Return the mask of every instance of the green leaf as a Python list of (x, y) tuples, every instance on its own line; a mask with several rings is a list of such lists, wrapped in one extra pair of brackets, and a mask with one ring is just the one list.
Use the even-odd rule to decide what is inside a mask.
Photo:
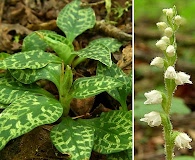
[(61, 105), (58, 101), (54, 99), (50, 99), (46, 97), (42, 96), (29, 95), (24, 97), (23, 97), (15, 101), (0, 114), (0, 150), (12, 139), (13, 139), (30, 131), (36, 127), (45, 124), (49, 124), (54, 122), (58, 120), (62, 114), (63, 110), (62, 106)]
[(18, 82), (12, 78), (7, 78), (7, 80), (5, 77), (1, 78), (0, 79), (0, 103), (6, 104), (10, 104), (11, 103), (17, 99), (26, 95), (30, 95), (34, 93), (42, 95), (45, 95), (49, 97), (53, 97), (50, 93), (34, 84), (35, 85), (25, 85), (21, 83)]
[(75, 0), (65, 6), (60, 12), (57, 19), (57, 26), (63, 31), (70, 42), (74, 42), (73, 41), (75, 38), (86, 30), (92, 28), (95, 24), (95, 14), (92, 8), (84, 7), (81, 6), (81, 1), (79, 0)]
[(100, 61), (102, 63), (108, 66), (111, 66), (112, 64), (111, 58), (111, 54), (109, 48), (108, 49), (105, 45), (98, 43), (92, 43), (90, 44), (85, 48), (78, 51), (73, 52), (73, 54), (75, 54), (79, 56), (84, 58), (88, 58)]
[(116, 153), (106, 155), (107, 159), (108, 160), (132, 160), (132, 150), (130, 149), (128, 150), (127, 150)]
[(0, 103), (0, 109), (4, 109), (8, 107), (8, 106), (9, 105), (5, 104)]
[(118, 100), (121, 104), (122, 105), (126, 103), (126, 99), (128, 95), (132, 92), (131, 81), (132, 83), (131, 76), (126, 75), (117, 65), (113, 63), (111, 67), (108, 67), (100, 63), (98, 63), (97, 70), (97, 75), (103, 75), (112, 77), (121, 81), (125, 85), (121, 86), (123, 87), (115, 88), (112, 90), (107, 91), (114, 99)]
[[(45, 51), (48, 46), (46, 43), (47, 42), (45, 42), (34, 32), (32, 32), (32, 33), (25, 37), (23, 41), (22, 50), (23, 52), (26, 51), (38, 50), (42, 50)], [(45, 30), (41, 30), (41, 32), (46, 33), (53, 33), (53, 31)]]
[(61, 152), (61, 153), (70, 155), (71, 159), (72, 160), (86, 160), (90, 158), (91, 153), (93, 145), (94, 133), (94, 129), (88, 126), (82, 126), (82, 124), (77, 121), (72, 120), (71, 118), (67, 117), (68, 118), (64, 118), (61, 123), (52, 128), (51, 133), (51, 139), (56, 148)]
[(116, 51), (119, 50), (120, 46), (121, 48), (122, 43), (120, 43), (117, 39), (106, 37), (108, 38), (102, 38), (96, 39), (90, 42), (89, 44), (91, 44), (96, 45), (101, 44), (107, 47), (107, 49), (108, 47), (111, 53)]
[(59, 83), (61, 71), (61, 64), (57, 64), (49, 63), (46, 67), (38, 69), (32, 69), (14, 70), (10, 70), (11, 75), (16, 79), (22, 83), (26, 84), (30, 84), (38, 80), (42, 79), (46, 79), (53, 82), (58, 88), (60, 84)]
[(0, 61), (10, 56), (10, 54), (2, 52), (0, 54)]
[(0, 69), (28, 69), (26, 68), (33, 69), (37, 69), (45, 67), (47, 64), (52, 62), (55, 63), (62, 63), (62, 60), (58, 57), (53, 54), (45, 52), (41, 50), (32, 50), (34, 51), (30, 51), (17, 53), (1, 61), (0, 62)]
[(123, 84), (118, 80), (108, 76), (91, 76), (93, 77), (88, 77), (80, 78), (74, 81), (73, 86), (73, 97), (76, 98), (81, 98), (79, 99), (85, 98), (96, 95), (104, 91), (106, 91), (114, 89), (114, 88), (122, 86)]
[(130, 111), (111, 111), (106, 113), (102, 113), (100, 117), (98, 118), (90, 119), (86, 120), (82, 119), (78, 120), (80, 121), (86, 125), (87, 125), (95, 129), (94, 145), (93, 150), (99, 153), (104, 154), (109, 154), (118, 152), (133, 148), (132, 147), (132, 112)]
[(67, 64), (69, 59), (72, 55), (71, 53), (74, 49), (73, 45), (67, 40), (68, 39), (64, 37), (55, 33), (56, 32), (51, 32), (47, 33), (38, 31), (36, 32), (40, 37), (40, 38), (44, 40), (58, 55), (61, 59), (63, 59), (66, 64)]

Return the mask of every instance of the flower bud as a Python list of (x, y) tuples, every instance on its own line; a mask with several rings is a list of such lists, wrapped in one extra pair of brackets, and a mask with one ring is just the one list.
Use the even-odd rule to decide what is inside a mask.
[(193, 140), (185, 133), (179, 133), (177, 137), (175, 139), (175, 145), (180, 148), (182, 149), (185, 148), (191, 149), (192, 148), (189, 143), (190, 142)]
[(168, 8), (170, 9), (163, 9), (163, 13), (164, 13), (169, 17), (173, 17), (173, 15), (174, 13), (172, 8)]
[(174, 46), (173, 45), (169, 45), (166, 50), (166, 52), (169, 57), (173, 57), (174, 56), (176, 51)]
[(146, 104), (160, 104), (161, 103), (163, 98), (162, 99), (162, 95), (161, 92), (156, 90), (152, 90), (152, 91), (145, 93), (144, 96), (148, 99), (143, 103)]
[(161, 30), (163, 31), (168, 27), (166, 23), (164, 22), (160, 22), (156, 23), (157, 27)]
[(177, 74), (174, 68), (175, 67), (169, 66), (165, 72), (165, 76), (164, 74), (165, 78), (170, 79), (176, 79), (177, 78)]
[(165, 36), (170, 37), (173, 35), (173, 31), (171, 27), (167, 27), (164, 31)]
[(159, 40), (158, 42), (157, 40), (156, 46), (162, 50), (165, 50), (167, 47), (167, 45), (165, 41), (163, 40)]
[(159, 57), (154, 58), (151, 62), (150, 65), (153, 65), (159, 68), (163, 68), (164, 64), (164, 62), (163, 58)]
[(164, 36), (160, 39), (166, 42), (168, 45), (170, 43), (170, 39), (166, 36)]
[(175, 19), (175, 24), (178, 26), (182, 24), (183, 23), (183, 19), (180, 15), (176, 15), (178, 16), (175, 16), (174, 21)]
[(187, 74), (183, 72), (179, 72), (178, 71), (177, 76), (175, 80), (175, 83), (178, 85), (184, 85), (182, 84), (187, 83), (192, 84), (192, 81), (188, 80), (190, 79), (190, 75)]
[(142, 118), (139, 120), (147, 123), (148, 123), (148, 125), (152, 127), (157, 126), (159, 126), (161, 123), (161, 118), (160, 113), (153, 111), (149, 113), (144, 115), (144, 118)]

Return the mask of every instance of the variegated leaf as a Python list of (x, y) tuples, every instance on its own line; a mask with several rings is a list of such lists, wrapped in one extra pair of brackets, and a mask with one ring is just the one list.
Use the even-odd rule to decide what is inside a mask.
[(21, 83), (18, 82), (12, 78), (8, 78), (2, 77), (4, 78), (0, 78), (0, 103), (6, 104), (10, 104), (11, 103), (17, 99), (21, 97), (35, 93), (48, 96), (49, 97), (53, 97), (50, 93), (34, 84), (35, 85), (25, 85)]
[(73, 45), (68, 39), (63, 36), (60, 35), (56, 33), (51, 31), (49, 32), (39, 31), (34, 32), (37, 34), (38, 34), (39, 37), (44, 41), (51, 47), (54, 48), (52, 47), (56, 48), (54, 45), (54, 44), (57, 45), (57, 43), (65, 44), (72, 50), (74, 50), (74, 46)]
[(68, 117), (64, 119), (63, 119), (61, 123), (52, 128), (51, 133), (51, 139), (56, 148), (61, 152), (61, 153), (70, 155), (71, 160), (88, 160), (90, 157), (93, 145), (94, 133), (94, 129), (90, 127), (86, 126), (82, 126), (82, 124), (77, 121), (72, 120), (72, 119)]
[(56, 121), (61, 117), (63, 110), (62, 106), (61, 105), (57, 100), (49, 98), (42, 96), (28, 95), (28, 96), (20, 98), (15, 101), (8, 107), (2, 112), (0, 114), (0, 150), (12, 139), (13, 139), (30, 131), (36, 127), (44, 124), (48, 124), (52, 123)]
[(10, 56), (10, 54), (6, 53), (0, 53), (0, 61)]
[(34, 50), (32, 51), (22, 52), (14, 54), (15, 55), (10, 56), (5, 59), (1, 61), (0, 62), (0, 69), (27, 69), (25, 68), (33, 69), (37, 69), (45, 67), (48, 63), (62, 63), (62, 60), (58, 57), (53, 54), (45, 52), (41, 50)]
[(44, 40), (48, 45), (49, 46), (55, 51), (60, 58), (64, 60), (65, 63), (68, 63), (68, 60), (70, 56), (72, 56), (71, 52), (75, 49), (74, 48), (72, 44), (73, 43), (71, 43), (67, 40), (68, 39), (64, 37), (55, 33), (56, 32), (47, 33), (38, 31), (36, 32), (40, 37), (40, 38)]
[(38, 80), (42, 79), (46, 79), (53, 82), (57, 87), (57, 88), (59, 87), (59, 83), (61, 71), (61, 64), (59, 64), (49, 63), (46, 67), (38, 69), (32, 69), (14, 70), (10, 70), (11, 75), (16, 79), (21, 82), (25, 84), (30, 84)]
[(88, 58), (100, 61), (102, 63), (108, 66), (111, 66), (112, 63), (111, 58), (111, 54), (109, 48), (108, 49), (105, 45), (98, 43), (92, 43), (90, 44), (85, 48), (78, 51), (73, 52), (73, 54), (75, 54), (79, 56), (79, 57)]
[(8, 104), (4, 104), (0, 103), (0, 109), (4, 109), (8, 107)]
[(100, 117), (98, 118), (90, 119), (86, 120), (82, 119), (78, 120), (80, 121), (86, 125), (87, 125), (95, 129), (94, 145), (93, 150), (99, 153), (105, 154), (109, 154), (118, 152), (133, 148), (132, 147), (132, 112), (130, 111), (111, 111), (106, 113), (102, 113)]
[(104, 91), (112, 90), (113, 89), (122, 86), (123, 84), (118, 80), (108, 76), (95, 76), (91, 77), (88, 77), (80, 78), (74, 81), (73, 86), (73, 97), (76, 98), (81, 98), (79, 99), (85, 98), (96, 95)]
[(131, 83), (132, 82), (131, 77), (125, 74), (117, 65), (113, 63), (111, 67), (108, 67), (100, 63), (98, 63), (97, 71), (97, 75), (103, 75), (112, 77), (121, 81), (125, 85), (121, 86), (123, 87), (115, 88), (112, 90), (107, 91), (113, 98), (117, 100), (122, 104), (126, 103), (126, 99), (128, 95), (129, 94), (130, 94), (132, 90)]
[(116, 153), (106, 155), (107, 159), (108, 160), (132, 160), (132, 150), (130, 149)]
[(81, 5), (81, 1), (79, 0), (75, 0), (65, 6), (60, 12), (57, 19), (57, 26), (63, 31), (70, 42), (74, 42), (73, 41), (75, 38), (86, 30), (92, 28), (95, 24), (95, 14), (92, 8), (86, 7), (82, 7)]
[[(37, 50), (41, 50), (45, 51), (48, 46), (35, 32), (32, 32), (32, 33), (25, 37), (23, 41), (22, 48), (23, 53), (25, 51)], [(53, 31), (45, 30), (41, 30), (41, 32), (46, 33), (53, 33)]]
[(117, 39), (106, 37), (108, 38), (102, 38), (96, 39), (90, 42), (89, 44), (98, 45), (98, 44), (102, 44), (106, 46), (110, 51), (111, 53), (116, 51), (119, 50), (120, 46), (121, 48), (122, 43), (120, 43)]

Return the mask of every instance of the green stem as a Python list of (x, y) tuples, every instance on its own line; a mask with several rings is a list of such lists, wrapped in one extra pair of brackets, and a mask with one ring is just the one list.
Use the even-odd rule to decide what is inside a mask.
[(122, 101), (120, 102), (121, 106), (121, 110), (126, 111), (128, 111), (128, 107), (127, 106), (126, 101)]
[(172, 79), (165, 79), (165, 84), (167, 92), (167, 101), (164, 108), (165, 114), (161, 114), (162, 123), (164, 132), (165, 146), (165, 150), (166, 160), (173, 160), (174, 142), (172, 139), (172, 126), (169, 115), (170, 115), (170, 110), (172, 103), (173, 94), (176, 87), (175, 81)]
[(71, 94), (69, 94), (70, 89), (72, 85), (73, 80), (73, 76), (71, 68), (67, 65), (66, 68), (65, 74), (64, 71), (64, 65), (63, 63), (62, 68), (60, 80), (59, 97), (60, 102), (63, 107), (63, 116), (65, 116), (65, 118), (68, 114), (70, 109), (70, 105), (72, 98)]
[(174, 142), (173, 144), (172, 139), (172, 125), (170, 120), (169, 115), (165, 114), (161, 114), (162, 123), (164, 132), (165, 146), (165, 150), (166, 160), (173, 160)]
[(72, 65), (74, 69), (78, 64), (79, 64), (87, 59), (87, 58), (82, 57), (78, 57), (73, 63)]
[(173, 94), (176, 88), (176, 84), (175, 84), (174, 80), (170, 79), (165, 79), (165, 84), (167, 92), (167, 102), (165, 110), (165, 111), (168, 115), (170, 112), (170, 110), (172, 102)]

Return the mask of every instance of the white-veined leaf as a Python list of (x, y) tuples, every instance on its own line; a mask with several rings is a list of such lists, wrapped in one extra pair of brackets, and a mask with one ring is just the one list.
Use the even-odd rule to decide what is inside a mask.
[(96, 95), (100, 93), (105, 91), (112, 90), (115, 88), (120, 87), (124, 84), (120, 81), (118, 80), (108, 76), (104, 76), (100, 75), (102, 76), (96, 76), (80, 78), (74, 81), (73, 86), (73, 98), (78, 98), (80, 99), (85, 98)]
[(119, 80), (124, 84), (123, 86), (119, 88), (115, 88), (112, 90), (107, 91), (111, 96), (122, 104), (126, 103), (126, 99), (129, 94), (130, 94), (132, 90), (131, 85), (132, 79), (131, 81), (131, 76), (125, 74), (117, 65), (113, 63), (111, 67), (108, 67), (100, 63), (98, 63), (97, 70), (96, 69), (97, 75), (103, 75), (112, 77)]
[(82, 124), (77, 121), (70, 119), (72, 118), (66, 117), (68, 118), (63, 119), (61, 123), (52, 128), (51, 133), (51, 139), (56, 148), (62, 153), (64, 154), (68, 154), (70, 156), (71, 160), (86, 160), (90, 158), (91, 152), (93, 147), (94, 139), (94, 129), (88, 126), (82, 126)]
[(57, 100), (49, 98), (42, 96), (33, 95), (30, 95), (23, 97), (16, 100), (2, 112), (0, 114), (0, 150), (12, 139), (13, 139), (30, 131), (36, 127), (45, 124), (49, 124), (54, 122), (58, 120), (61, 116), (63, 112), (63, 108), (59, 102)]
[(32, 85), (25, 85), (19, 82), (12, 78), (10, 78), (4, 77), (0, 78), (0, 103), (5, 104), (9, 104), (16, 100), (17, 99), (24, 96), (33, 94), (34, 93), (41, 95), (44, 95), (50, 97), (54, 97), (50, 93), (34, 84)]
[(102, 44), (107, 47), (110, 51), (110, 53), (117, 51), (118, 51), (122, 44), (121, 42), (120, 42), (116, 39), (108, 37), (104, 38), (99, 38), (94, 40), (89, 43), (90, 44), (96, 45), (101, 44)]
[(61, 64), (49, 63), (46, 67), (38, 69), (26, 69), (20, 70), (18, 69), (14, 70), (10, 70), (11, 75), (16, 79), (22, 83), (26, 84), (30, 84), (38, 80), (42, 79), (46, 79), (53, 82), (57, 87), (59, 87), (59, 83), (61, 71)]
[(37, 69), (45, 67), (48, 63), (62, 63), (62, 60), (58, 57), (53, 54), (45, 52), (41, 50), (32, 50), (34, 51), (29, 51), (17, 53), (4, 59), (5, 60), (0, 61), (0, 69), (25, 69), (29, 68), (30, 69)]
[(57, 19), (57, 26), (63, 31), (70, 42), (74, 42), (73, 41), (75, 38), (86, 30), (92, 28), (95, 24), (95, 14), (92, 8), (88, 7), (82, 7), (81, 5), (81, 1), (79, 0), (73, 0), (73, 1), (66, 5), (60, 12)]
[(78, 121), (82, 122), (83, 124), (95, 129), (94, 145), (93, 150), (99, 153), (105, 154), (109, 154), (118, 152), (133, 148), (132, 147), (132, 112), (130, 111), (109, 111), (111, 112), (106, 112), (101, 114), (99, 118), (89, 119), (79, 119)]
[(110, 48), (108, 48), (104, 45), (100, 43), (92, 43), (90, 44), (85, 48), (78, 51), (74, 51), (73, 54), (75, 54), (79, 56), (80, 57), (92, 59), (97, 60), (104, 64), (108, 66), (111, 66), (112, 64), (111, 57), (111, 53), (109, 49)]

